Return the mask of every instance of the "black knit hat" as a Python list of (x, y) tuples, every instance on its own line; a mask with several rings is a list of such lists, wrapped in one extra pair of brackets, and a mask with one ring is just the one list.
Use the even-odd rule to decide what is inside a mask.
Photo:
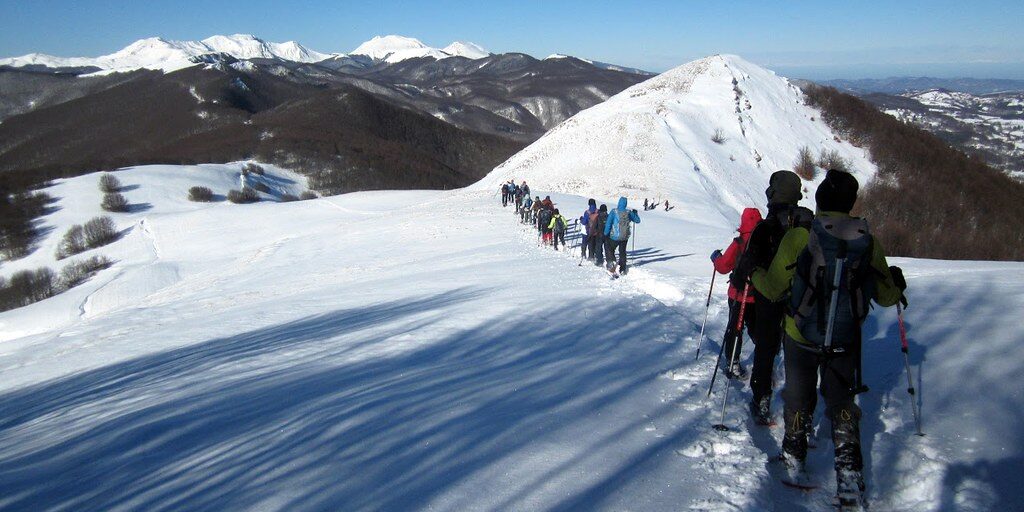
[(818, 211), (831, 211), (849, 213), (856, 202), (859, 185), (855, 177), (849, 173), (833, 169), (828, 171), (826, 176), (816, 191), (815, 197)]
[(765, 192), (769, 204), (787, 204), (796, 205), (802, 197), (801, 189), (802, 185), (800, 178), (794, 172), (787, 170), (780, 170), (772, 174), (769, 181), (769, 185)]
[(590, 200), (589, 198), (588, 205), (591, 206), (595, 206), (596, 208), (596, 203), (595, 199), (591, 198)]

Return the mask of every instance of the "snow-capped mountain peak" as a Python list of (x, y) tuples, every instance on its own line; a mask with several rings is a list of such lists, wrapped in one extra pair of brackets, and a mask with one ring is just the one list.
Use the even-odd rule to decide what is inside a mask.
[(128, 71), (138, 69), (154, 69), (168, 72), (194, 65), (192, 57), (212, 53), (227, 53), (239, 59), (272, 58), (302, 62), (318, 62), (332, 55), (313, 51), (293, 41), (282, 43), (267, 42), (255, 36), (246, 34), (228, 35), (215, 35), (200, 41), (177, 41), (154, 37), (139, 40), (114, 53), (94, 58), (82, 57), (65, 58), (39, 54), (31, 54), (20, 57), (0, 59), (0, 64), (16, 67), (31, 65), (41, 65), (49, 67), (95, 67), (108, 72)]
[(459, 56), (471, 59), (477, 59), (486, 57), (490, 55), (490, 52), (475, 43), (463, 41), (456, 41), (441, 50), (452, 56)]
[(362, 43), (349, 53), (356, 55), (364, 55), (377, 60), (384, 60), (387, 56), (396, 52), (412, 50), (423, 50), (430, 49), (429, 47), (417, 39), (398, 35), (387, 35), (385, 36), (375, 36), (371, 39)]

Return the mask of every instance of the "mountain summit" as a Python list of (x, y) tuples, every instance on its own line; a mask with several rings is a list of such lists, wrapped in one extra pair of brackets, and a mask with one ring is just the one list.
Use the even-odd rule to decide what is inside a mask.
[(816, 158), (823, 152), (833, 152), (847, 162), (862, 184), (874, 175), (876, 168), (862, 150), (842, 141), (821, 119), (820, 112), (804, 104), (804, 95), (797, 87), (772, 72), (734, 55), (717, 55), (693, 61), (624, 90), (608, 100), (576, 114), (497, 168), (477, 186), (490, 190), (509, 179), (526, 180), (534, 189), (606, 198), (624, 196), (668, 199), (681, 205), (682, 211), (719, 211), (727, 218), (736, 219), (743, 207), (764, 202), (764, 186), (773, 171), (792, 168), (802, 148), (807, 147)]

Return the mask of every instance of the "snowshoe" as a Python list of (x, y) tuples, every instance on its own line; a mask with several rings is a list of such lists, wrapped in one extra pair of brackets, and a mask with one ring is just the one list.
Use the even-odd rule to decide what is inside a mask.
[(760, 426), (773, 426), (774, 424), (770, 412), (770, 407), (771, 399), (770, 394), (759, 398), (753, 398), (750, 403), (750, 413), (754, 423)]
[(728, 379), (733, 380), (745, 380), (747, 376), (747, 373), (744, 367), (738, 362), (736, 362), (731, 365), (725, 369), (725, 374)]
[(860, 471), (849, 469), (837, 470), (837, 482), (836, 505), (839, 510), (844, 512), (867, 511), (867, 503), (865, 497), (865, 487), (862, 475)]
[(789, 487), (805, 491), (809, 491), (817, 489), (818, 485), (814, 482), (806, 471), (804, 460), (797, 459), (782, 453), (771, 461), (782, 469), (783, 473), (780, 480), (785, 485)]

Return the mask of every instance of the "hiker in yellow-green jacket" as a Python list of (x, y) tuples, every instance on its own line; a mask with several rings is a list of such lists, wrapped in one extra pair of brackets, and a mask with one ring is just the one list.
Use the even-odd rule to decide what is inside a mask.
[(810, 230), (797, 226), (787, 231), (769, 268), (756, 268), (750, 277), (753, 285), (767, 300), (778, 301), (788, 298), (790, 307), (784, 321), (785, 386), (783, 391), (785, 430), (782, 453), (778, 459), (786, 471), (784, 482), (798, 487), (813, 486), (804, 470), (808, 437), (816, 403), (818, 381), (832, 427), (839, 501), (853, 506), (864, 505), (863, 459), (860, 447), (859, 422), (861, 413), (854, 396), (864, 390), (861, 379), (861, 325), (868, 312), (870, 299), (887, 308), (905, 300), (903, 292), (907, 286), (900, 269), (888, 266), (882, 246), (869, 232), (866, 221), (850, 216), (860, 186), (850, 173), (830, 170), (815, 194), (818, 210)]

